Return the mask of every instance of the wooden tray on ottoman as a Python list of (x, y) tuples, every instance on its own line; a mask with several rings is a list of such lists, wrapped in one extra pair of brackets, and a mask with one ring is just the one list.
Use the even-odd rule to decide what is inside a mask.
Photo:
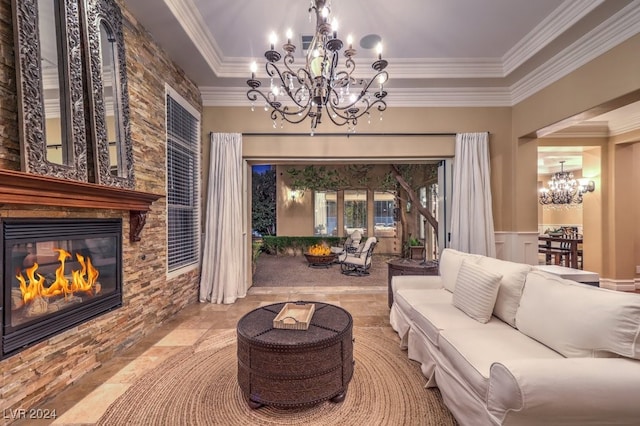
[(273, 327), (281, 329), (303, 330), (307, 330), (310, 324), (315, 308), (315, 304), (297, 302), (295, 303), (286, 303), (279, 313), (273, 321)]

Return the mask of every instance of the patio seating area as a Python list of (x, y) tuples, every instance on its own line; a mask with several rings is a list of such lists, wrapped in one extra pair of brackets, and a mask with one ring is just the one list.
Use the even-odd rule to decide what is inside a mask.
[(258, 257), (256, 271), (253, 277), (253, 287), (277, 287), (310, 286), (324, 287), (329, 286), (382, 286), (386, 288), (388, 277), (388, 261), (398, 257), (374, 253), (368, 275), (360, 276), (351, 276), (342, 274), (340, 264), (335, 263), (327, 268), (310, 268), (304, 256), (283, 256), (262, 254)]

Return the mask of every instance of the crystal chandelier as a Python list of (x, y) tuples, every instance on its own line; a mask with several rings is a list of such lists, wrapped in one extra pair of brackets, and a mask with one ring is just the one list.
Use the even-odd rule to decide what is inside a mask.
[(552, 204), (559, 205), (582, 204), (583, 200), (583, 195), (587, 192), (592, 192), (596, 189), (594, 181), (580, 182), (574, 178), (573, 173), (569, 172), (564, 172), (563, 165), (565, 161), (560, 161), (561, 171), (554, 174), (548, 184), (548, 188), (544, 188), (540, 189), (539, 199), (539, 203), (543, 205), (548, 205)]
[[(338, 69), (339, 53), (344, 43), (337, 37), (337, 22), (328, 23), (330, 12), (330, 0), (311, 0), (309, 11), (310, 17), (315, 14), (316, 26), (315, 34), (308, 49), (304, 66), (294, 69), (294, 54), (297, 47), (291, 43), (292, 34), (290, 29), (287, 33), (287, 41), (282, 47), (284, 51), (283, 64), (277, 64), (281, 58), (281, 54), (275, 50), (276, 37), (273, 33), (270, 38), (270, 49), (265, 52), (266, 64), (266, 73), (270, 80), (269, 90), (265, 93), (260, 90), (261, 82), (254, 77), (258, 67), (255, 62), (251, 65), (251, 79), (247, 80), (247, 84), (250, 88), (246, 94), (254, 111), (256, 101), (264, 99), (264, 109), (270, 113), (274, 128), (279, 120), (282, 127), (285, 121), (295, 124), (311, 118), (311, 135), (325, 114), (335, 124), (339, 126), (347, 125), (350, 132), (354, 132), (359, 119), (366, 115), (370, 122), (371, 116), (370, 108), (377, 107), (382, 119), (382, 113), (386, 108), (385, 98), (387, 94), (383, 87), (388, 79), (388, 74), (385, 70), (389, 62), (382, 59), (382, 47), (378, 45), (377, 58), (371, 66), (376, 73), (370, 80), (354, 77), (355, 65), (353, 58), (356, 54), (351, 36), (347, 40), (348, 47), (344, 51), (345, 60), (343, 69)], [(372, 88), (374, 82), (379, 83)]]

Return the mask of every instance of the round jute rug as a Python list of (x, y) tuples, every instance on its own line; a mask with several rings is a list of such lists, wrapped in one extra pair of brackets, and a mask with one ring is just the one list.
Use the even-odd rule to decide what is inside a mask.
[(256, 410), (250, 409), (237, 383), (236, 331), (232, 329), (206, 336), (200, 343), (169, 358), (153, 371), (141, 377), (109, 407), (99, 421), (99, 425), (265, 425), (439, 425), (455, 425), (455, 421), (443, 404), (438, 389), (424, 389), (425, 380), (417, 363), (409, 360), (406, 353), (400, 350), (398, 342), (385, 335), (381, 328), (369, 327), (354, 327), (354, 357), (356, 361), (354, 374), (344, 401), (340, 403), (325, 402), (309, 407), (286, 409), (266, 406)]

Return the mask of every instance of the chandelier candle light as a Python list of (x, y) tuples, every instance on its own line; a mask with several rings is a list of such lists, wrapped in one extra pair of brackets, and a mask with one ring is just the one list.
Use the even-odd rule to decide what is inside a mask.
[[(254, 62), (251, 66), (251, 79), (247, 80), (247, 84), (250, 88), (247, 93), (253, 109), (259, 97), (263, 98), (265, 111), (271, 110), (270, 116), (275, 129), (279, 118), (282, 127), (285, 121), (295, 124), (311, 118), (311, 136), (320, 123), (324, 112), (335, 125), (342, 126), (347, 125), (350, 132), (354, 132), (359, 119), (366, 114), (370, 122), (370, 109), (375, 106), (380, 113), (380, 120), (386, 107), (385, 98), (387, 94), (383, 87), (388, 79), (388, 74), (385, 69), (389, 63), (382, 58), (382, 46), (378, 44), (377, 59), (373, 62), (372, 67), (376, 74), (369, 80), (352, 76), (355, 69), (354, 57), (356, 53), (351, 36), (347, 39), (347, 47), (344, 51), (344, 69), (338, 71), (339, 53), (344, 44), (338, 37), (337, 21), (333, 18), (332, 25), (328, 23), (330, 12), (330, 0), (312, 0), (308, 12), (316, 15), (316, 30), (308, 50), (305, 67), (294, 69), (294, 54), (297, 47), (290, 42), (293, 35), (291, 30), (287, 31), (287, 41), (282, 47), (285, 53), (282, 66), (277, 64), (281, 58), (281, 54), (274, 49), (278, 38), (273, 32), (270, 37), (270, 48), (264, 55), (267, 61), (265, 66), (267, 75), (270, 79), (270, 88), (266, 94), (259, 90), (261, 82), (255, 78), (258, 65)], [(375, 81), (379, 82), (377, 87), (371, 87)]]
[(560, 161), (561, 171), (554, 174), (548, 184), (548, 188), (540, 188), (539, 203), (543, 205), (562, 205), (581, 204), (583, 201), (583, 195), (587, 192), (593, 192), (595, 189), (595, 183), (592, 181), (583, 181), (579, 182), (574, 178), (573, 173), (564, 171), (563, 167), (564, 161)]

